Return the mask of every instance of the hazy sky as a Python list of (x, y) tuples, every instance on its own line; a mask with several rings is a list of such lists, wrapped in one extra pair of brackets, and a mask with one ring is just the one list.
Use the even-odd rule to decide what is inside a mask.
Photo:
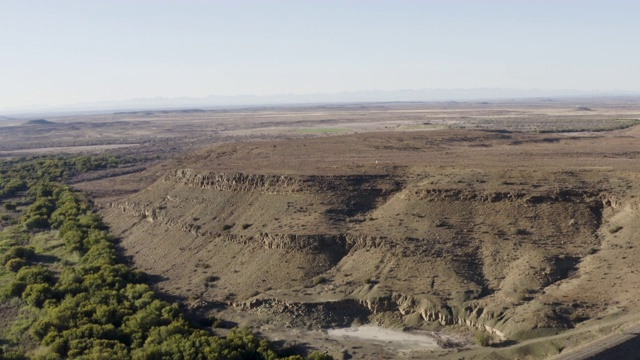
[(264, 1), (194, 1), (91, 0), (61, 1), (0, 0), (0, 110), (42, 104), (56, 105), (91, 101), (162, 96), (166, 97), (250, 94), (301, 94), (367, 90), (498, 87), (519, 88), (640, 91), (640, 1), (537, 0), (343, 1), (332, 0)]

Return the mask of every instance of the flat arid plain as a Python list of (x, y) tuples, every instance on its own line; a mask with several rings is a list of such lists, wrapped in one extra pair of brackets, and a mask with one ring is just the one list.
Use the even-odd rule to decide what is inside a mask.
[(145, 156), (141, 164), (84, 175), (71, 181), (75, 188), (90, 194), (133, 265), (152, 275), (154, 285), (168, 299), (182, 302), (193, 318), (210, 314), (225, 320), (216, 333), (238, 324), (292, 349), (325, 351), (338, 359), (586, 359), (618, 344), (607, 356), (634, 358), (625, 346), (640, 327), (640, 102), (639, 98), (618, 98), (545, 99), (478, 102), (353, 104), (141, 111), (6, 118), (0, 121), (0, 158), (60, 153), (97, 152)]

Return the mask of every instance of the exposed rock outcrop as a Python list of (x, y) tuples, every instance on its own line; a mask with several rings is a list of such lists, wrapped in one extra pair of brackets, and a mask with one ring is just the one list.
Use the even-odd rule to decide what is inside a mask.
[(256, 191), (271, 194), (285, 193), (290, 194), (302, 191), (302, 179), (295, 177), (280, 175), (252, 175), (240, 173), (233, 173), (229, 174), (221, 173), (208, 173), (202, 174), (190, 169), (180, 169), (170, 173), (164, 177), (164, 182), (173, 182), (192, 187), (225, 191)]

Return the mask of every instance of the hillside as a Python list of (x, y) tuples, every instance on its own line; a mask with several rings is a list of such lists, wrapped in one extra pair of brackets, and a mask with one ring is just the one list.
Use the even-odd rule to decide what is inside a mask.
[[(387, 325), (431, 328), (435, 325), (462, 325), (470, 332), (483, 328), (497, 341), (521, 341), (583, 327), (639, 310), (637, 270), (639, 217), (637, 197), (640, 145), (638, 128), (593, 136), (577, 136), (456, 130), (362, 134), (312, 139), (223, 145), (202, 150), (125, 180), (123, 184), (156, 174), (157, 181), (138, 193), (122, 198), (102, 198), (103, 215), (137, 266), (160, 277), (159, 288), (172, 295), (199, 300), (269, 333), (279, 327), (322, 328), (370, 322)], [(589, 339), (554, 341), (550, 354)], [(104, 184), (99, 181), (77, 185), (85, 189), (98, 189)]]
[(56, 123), (54, 122), (43, 119), (39, 119), (35, 120), (31, 120), (27, 121), (22, 125), (56, 125)]

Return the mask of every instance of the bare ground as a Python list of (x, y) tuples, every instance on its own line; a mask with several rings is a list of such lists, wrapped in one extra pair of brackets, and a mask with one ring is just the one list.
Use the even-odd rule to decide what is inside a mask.
[[(202, 304), (202, 312), (211, 310), (235, 324), (250, 326), (275, 340), (288, 337), (306, 346), (356, 358), (393, 357), (542, 358), (567, 351), (612, 332), (640, 313), (638, 265), (640, 171), (640, 127), (623, 128), (640, 114), (636, 102), (594, 102), (586, 114), (564, 104), (401, 104), (359, 107), (273, 109), (189, 114), (182, 127), (170, 127), (177, 115), (168, 113), (103, 115), (92, 120), (107, 123), (115, 117), (127, 123), (144, 120), (149, 132), (139, 135), (158, 142), (164, 131), (203, 132), (198, 138), (165, 137), (177, 156), (134, 173), (102, 179), (86, 179), (74, 186), (93, 193), (113, 231), (121, 236), (123, 248), (137, 266), (158, 277), (157, 286), (165, 293)], [(441, 337), (462, 336), (468, 342), (432, 353), (328, 338), (319, 329), (346, 327), (369, 322), (397, 329), (426, 329)], [(496, 347), (468, 349), (470, 340), (479, 328), (491, 337)], [(164, 145), (148, 142), (135, 149), (152, 153)], [(580, 129), (602, 130), (621, 126), (619, 131), (573, 132)]]

